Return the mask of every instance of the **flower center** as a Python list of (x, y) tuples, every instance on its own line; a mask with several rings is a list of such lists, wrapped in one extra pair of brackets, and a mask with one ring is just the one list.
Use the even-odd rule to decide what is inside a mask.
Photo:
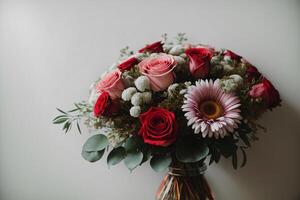
[(212, 100), (209, 100), (202, 102), (199, 107), (200, 111), (206, 118), (211, 119), (215, 119), (221, 116), (223, 112), (222, 106), (217, 102)]

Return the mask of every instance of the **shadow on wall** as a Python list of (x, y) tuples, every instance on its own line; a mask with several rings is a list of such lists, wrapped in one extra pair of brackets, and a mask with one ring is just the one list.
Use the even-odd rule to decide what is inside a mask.
[[(254, 143), (251, 149), (248, 150), (248, 161), (246, 167), (236, 171), (232, 168), (230, 160), (222, 161), (221, 167), (214, 164), (208, 174), (212, 187), (216, 195), (217, 199), (241, 199), (245, 200), (245, 194), (248, 194), (246, 199), (267, 200), (300, 200), (300, 155), (300, 112), (285, 102), (283, 106), (265, 114), (260, 121), (267, 129), (267, 133), (259, 133), (260, 140)], [(233, 191), (237, 192), (233, 194), (229, 194), (223, 189), (231, 186)], [(224, 180), (222, 185), (217, 182), (221, 177)], [(224, 183), (228, 183), (225, 188)]]

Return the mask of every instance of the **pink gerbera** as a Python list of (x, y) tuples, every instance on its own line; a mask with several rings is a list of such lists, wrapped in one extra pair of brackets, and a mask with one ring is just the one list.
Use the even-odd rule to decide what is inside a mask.
[(230, 93), (225, 93), (223, 89), (219, 86), (219, 80), (205, 80), (197, 81), (195, 86), (191, 86), (188, 88), (182, 108), (188, 121), (188, 126), (192, 125), (195, 133), (197, 134), (201, 133), (203, 137), (212, 137), (214, 136), (217, 140), (220, 136), (222, 138), (228, 134), (233, 132), (237, 128), (239, 123), (242, 118), (240, 114), (240, 100), (234, 94)]

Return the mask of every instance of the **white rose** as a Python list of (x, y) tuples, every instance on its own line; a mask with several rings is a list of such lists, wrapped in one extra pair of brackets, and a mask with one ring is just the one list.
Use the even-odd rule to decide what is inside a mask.
[(150, 89), (150, 83), (149, 79), (145, 76), (142, 76), (138, 77), (135, 81), (135, 85), (138, 90), (142, 92), (146, 91), (144, 90)]
[(133, 95), (137, 92), (136, 88), (132, 87), (130, 87), (126, 89), (122, 92), (121, 98), (125, 101), (130, 101)]
[(135, 106), (131, 107), (129, 111), (130, 111), (130, 115), (133, 117), (137, 117), (136, 118), (140, 116), (141, 112), (141, 107), (139, 106)]

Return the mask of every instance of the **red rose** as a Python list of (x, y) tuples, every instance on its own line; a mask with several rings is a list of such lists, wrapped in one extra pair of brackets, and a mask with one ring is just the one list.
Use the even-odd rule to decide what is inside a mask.
[(109, 94), (108, 92), (105, 92), (101, 93), (96, 102), (94, 106), (94, 114), (96, 117), (105, 116), (109, 116), (117, 112), (118, 112), (118, 108), (119, 108), (117, 103), (111, 99)]
[(275, 88), (270, 81), (265, 78), (263, 78), (261, 83), (252, 86), (252, 87), (249, 93), (250, 96), (254, 98), (262, 98), (262, 99), (265, 103), (267, 108), (271, 109), (279, 105), (281, 101), (279, 93)]
[(213, 55), (213, 51), (210, 49), (202, 47), (198, 48), (190, 48), (186, 49), (185, 54), (188, 56), (189, 60), (189, 68), (192, 75), (197, 78), (205, 78), (208, 74), (209, 73), (210, 61)]
[(143, 48), (138, 51), (140, 53), (146, 52), (157, 53), (163, 52), (163, 48), (162, 45), (163, 45), (161, 41), (160, 41), (147, 45)]
[(132, 57), (128, 59), (118, 65), (119, 70), (122, 72), (127, 71), (125, 70), (130, 70), (132, 67), (138, 63), (138, 59), (134, 57)]
[(174, 113), (162, 108), (155, 107), (151, 107), (147, 112), (143, 113), (140, 117), (140, 119), (142, 126), (139, 132), (139, 135), (143, 137), (144, 142), (152, 145), (159, 146), (167, 146), (173, 143), (176, 139), (176, 122)]
[(248, 82), (252, 82), (252, 80), (257, 80), (261, 77), (261, 73), (259, 72), (257, 68), (251, 65), (247, 68), (246, 75)]
[(239, 61), (242, 57), (235, 53), (229, 50), (226, 50), (224, 54), (224, 56), (227, 56), (233, 60)]

